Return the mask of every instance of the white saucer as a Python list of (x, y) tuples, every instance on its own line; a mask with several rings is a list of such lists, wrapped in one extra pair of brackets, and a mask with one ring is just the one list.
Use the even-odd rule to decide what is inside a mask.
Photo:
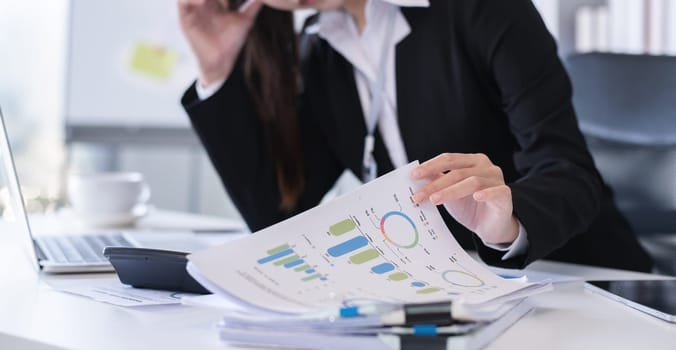
[(97, 227), (97, 228), (124, 227), (132, 226), (139, 219), (147, 215), (150, 209), (148, 205), (138, 205), (130, 212), (106, 214), (96, 214), (78, 215), (78, 219), (88, 226)]

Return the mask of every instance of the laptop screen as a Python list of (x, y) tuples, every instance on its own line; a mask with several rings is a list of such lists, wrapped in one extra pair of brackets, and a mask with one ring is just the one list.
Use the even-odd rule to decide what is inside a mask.
[(39, 266), (32, 238), (25, 208), (23, 204), (23, 199), (16, 171), (6, 128), (4, 117), (0, 108), (0, 215), (1, 224), (8, 229), (0, 231), (3, 234), (12, 234), (21, 235), (25, 243), (24, 246), (28, 251), (35, 267)]

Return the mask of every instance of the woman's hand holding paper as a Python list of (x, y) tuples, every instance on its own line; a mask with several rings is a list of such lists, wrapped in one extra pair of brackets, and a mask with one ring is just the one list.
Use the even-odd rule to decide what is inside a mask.
[(511, 189), (505, 184), (502, 171), (498, 166), (494, 165), (485, 154), (467, 154), (445, 153), (423, 163), (412, 172), (412, 179), (427, 179), (431, 182), (415, 193), (414, 198), (418, 203), (428, 199), (435, 205), (444, 205), (450, 214), (460, 223), (478, 235), (485, 243), (494, 244), (510, 244), (517, 238), (519, 229), (519, 224), (513, 213)]

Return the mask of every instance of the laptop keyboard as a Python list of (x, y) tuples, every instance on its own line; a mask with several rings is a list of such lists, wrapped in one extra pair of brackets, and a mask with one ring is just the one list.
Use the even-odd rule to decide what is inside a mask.
[(124, 237), (123, 233), (107, 233), (105, 234), (99, 234), (52, 236), (41, 236), (35, 238), (37, 242), (49, 260), (60, 263), (96, 263), (107, 262), (107, 260), (103, 255), (103, 249), (108, 246), (125, 247), (131, 247), (136, 246)]

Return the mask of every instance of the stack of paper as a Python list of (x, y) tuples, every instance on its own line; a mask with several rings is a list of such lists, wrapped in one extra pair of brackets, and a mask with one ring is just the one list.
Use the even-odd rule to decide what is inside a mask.
[[(245, 329), (269, 329), (275, 325), (278, 331), (317, 330), (305, 324), (296, 323), (306, 315), (314, 315), (321, 310), (339, 309), (348, 305), (422, 303), (448, 300), (475, 309), (494, 309), (499, 306), (551, 288), (548, 283), (531, 283), (501, 278), (473, 259), (461, 248), (448, 229), (435, 206), (428, 202), (418, 205), (412, 198), (413, 193), (425, 183), (410, 180), (409, 174), (418, 163), (411, 164), (360, 187), (356, 191), (240, 240), (190, 255), (188, 270), (193, 277), (211, 291), (239, 306), (240, 310), (229, 313), (224, 320), (225, 326), (232, 325), (221, 334), (237, 333)], [(371, 321), (365, 317), (347, 320), (351, 334)], [(323, 332), (341, 331), (335, 322)]]
[[(302, 317), (235, 315), (231, 313), (226, 314), (220, 328), (220, 336), (225, 342), (253, 345), (264, 345), (297, 349), (347, 350), (345, 349), (405, 349), (409, 348), (432, 350), (437, 349), (480, 349), (484, 347), (532, 309), (527, 300), (505, 304), (492, 320), (480, 321), (443, 326), (422, 325), (405, 327), (401, 326), (382, 326), (374, 317), (364, 317), (347, 320), (336, 319), (332, 321), (316, 319), (312, 320)], [(428, 331), (433, 328), (433, 332)]]

